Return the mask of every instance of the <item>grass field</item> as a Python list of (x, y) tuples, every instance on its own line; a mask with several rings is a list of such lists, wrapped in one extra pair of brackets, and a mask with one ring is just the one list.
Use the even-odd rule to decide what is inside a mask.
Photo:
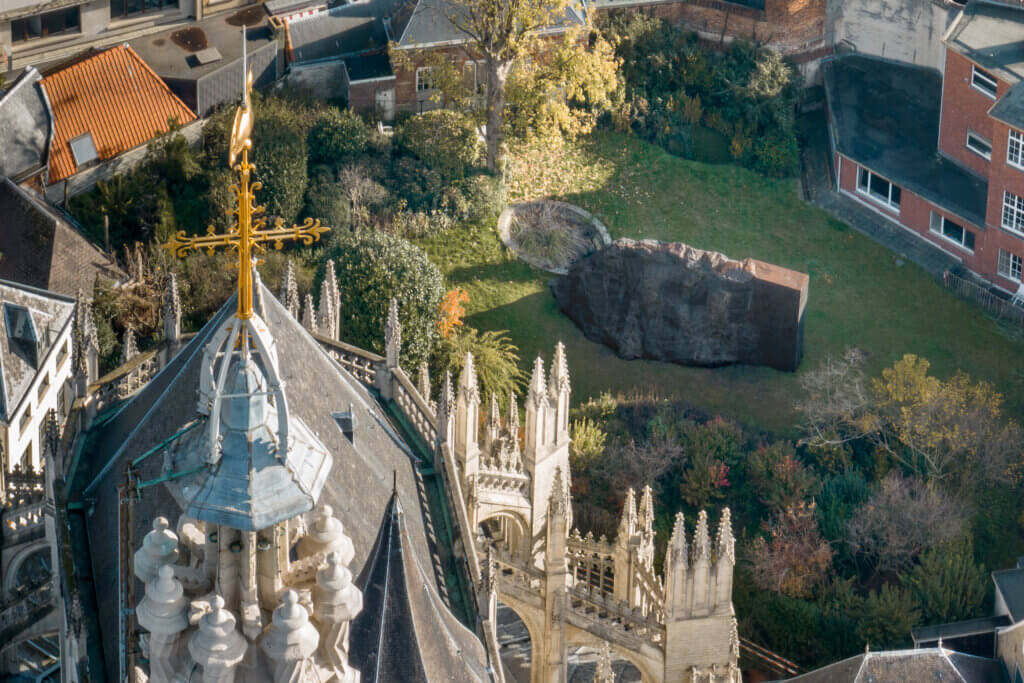
[(420, 242), (443, 271), (449, 286), (462, 285), (470, 295), (467, 323), (482, 329), (508, 329), (526, 368), (538, 352), (549, 358), (556, 339), (566, 343), (576, 403), (606, 390), (628, 392), (636, 389), (676, 397), (709, 413), (724, 415), (758, 428), (785, 434), (794, 433), (797, 417), (792, 407), (800, 392), (798, 374), (852, 345), (867, 351), (872, 375), (908, 352), (930, 359), (934, 373), (944, 378), (959, 368), (995, 384), (1006, 396), (1009, 410), (1019, 416), (1024, 412), (1024, 373), (1020, 371), (1023, 347), (972, 306), (956, 298), (916, 265), (898, 262), (898, 256), (799, 199), (796, 180), (773, 180), (731, 165), (710, 165), (682, 160), (631, 136), (602, 132), (563, 150), (535, 149), (523, 151), (510, 161), (509, 184), (512, 201), (540, 197), (557, 197), (589, 209), (605, 222), (613, 236), (685, 242), (698, 248), (718, 250), (735, 259), (753, 257), (811, 274), (806, 321), (805, 355), (800, 371), (794, 374), (743, 365), (705, 370), (658, 362), (621, 360), (604, 346), (586, 340), (570, 320), (560, 313), (546, 285), (553, 276), (525, 265), (506, 254), (493, 229), (478, 227)]

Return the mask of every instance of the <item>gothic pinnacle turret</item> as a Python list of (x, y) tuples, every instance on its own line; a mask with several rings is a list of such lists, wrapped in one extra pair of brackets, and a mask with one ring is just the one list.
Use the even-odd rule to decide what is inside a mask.
[(399, 316), (399, 308), (397, 299), (392, 298), (389, 304), (388, 313), (385, 329), (385, 354), (387, 367), (391, 369), (399, 367), (399, 358), (401, 346), (401, 340), (402, 328)]
[(312, 333), (317, 332), (318, 328), (317, 318), (312, 294), (306, 294), (302, 316), (302, 325), (308, 332)]
[(295, 273), (295, 268), (293, 260), (289, 259), (287, 263), (286, 269), (282, 284), (280, 299), (293, 318), (299, 320), (300, 310), (300, 301)]
[(180, 340), (181, 332), (181, 326), (182, 308), (178, 288), (177, 278), (175, 272), (169, 272), (162, 307), (164, 338), (171, 343), (176, 343)]

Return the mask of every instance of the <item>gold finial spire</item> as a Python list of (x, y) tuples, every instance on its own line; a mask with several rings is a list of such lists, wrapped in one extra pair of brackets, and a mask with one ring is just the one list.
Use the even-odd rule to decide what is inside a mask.
[[(245, 72), (245, 35), (243, 27), (243, 56), (244, 92), (243, 102), (236, 111), (229, 149), (229, 165), (240, 174), (240, 182), (230, 187), (237, 195), (237, 208), (229, 210), (229, 215), (237, 215), (237, 224), (221, 235), (213, 226), (208, 226), (205, 236), (188, 236), (183, 230), (178, 232), (163, 246), (176, 256), (182, 257), (190, 251), (205, 249), (212, 255), (218, 247), (236, 248), (238, 255), (238, 319), (252, 318), (253, 307), (252, 250), (263, 250), (262, 243), (273, 242), (276, 249), (281, 249), (284, 241), (300, 241), (307, 246), (319, 240), (321, 234), (331, 229), (308, 217), (303, 224), (286, 227), (282, 218), (275, 219), (273, 228), (265, 229), (266, 219), (260, 215), (264, 212), (264, 206), (254, 205), (255, 191), (261, 188), (261, 182), (250, 182), (250, 174), (256, 167), (248, 161), (248, 153), (252, 146), (250, 137), (253, 126), (254, 113), (250, 105), (250, 93), (253, 81), (251, 71)], [(235, 160), (241, 152), (241, 162), (236, 165)]]

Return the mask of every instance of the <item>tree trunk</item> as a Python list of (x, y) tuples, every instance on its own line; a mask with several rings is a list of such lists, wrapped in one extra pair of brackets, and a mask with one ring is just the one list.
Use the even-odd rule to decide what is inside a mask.
[(504, 174), (502, 148), (506, 81), (511, 67), (511, 62), (502, 62), (496, 59), (486, 58), (486, 66), (488, 74), (487, 89), (486, 161), (488, 170), (495, 173)]

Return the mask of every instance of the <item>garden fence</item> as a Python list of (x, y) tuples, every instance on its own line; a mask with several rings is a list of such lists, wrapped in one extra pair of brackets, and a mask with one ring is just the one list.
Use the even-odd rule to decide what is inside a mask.
[(972, 301), (979, 305), (997, 319), (1008, 322), (1014, 327), (1024, 331), (1024, 307), (1012, 304), (1011, 300), (1001, 297), (988, 289), (972, 281), (960, 277), (946, 270), (943, 274), (943, 282), (946, 287), (960, 296)]

